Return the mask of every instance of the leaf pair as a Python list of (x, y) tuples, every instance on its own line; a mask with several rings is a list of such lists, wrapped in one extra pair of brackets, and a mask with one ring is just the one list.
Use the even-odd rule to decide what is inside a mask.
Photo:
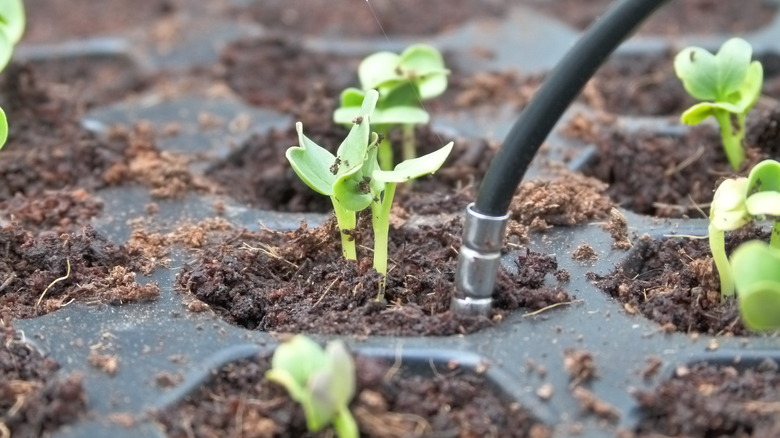
[(266, 374), (267, 378), (284, 386), (292, 399), (300, 403), (306, 415), (308, 430), (317, 431), (330, 424), (334, 424), (340, 438), (357, 437), (358, 433), (356, 425), (349, 410), (349, 404), (355, 393), (355, 366), (353, 360), (342, 341), (337, 340), (329, 343), (324, 350), (314, 341), (303, 335), (297, 335), (277, 348), (272, 359), (272, 367)]
[(691, 107), (682, 114), (681, 121), (686, 124), (695, 125), (712, 116), (716, 118), (719, 124), (726, 154), (733, 168), (738, 169), (744, 159), (742, 140), (744, 136), (744, 120), (748, 111), (754, 106), (760, 95), (763, 79), (763, 68), (759, 61), (751, 61), (752, 47), (745, 40), (734, 38), (725, 42), (715, 55), (699, 47), (692, 47), (684, 49), (675, 57), (674, 66), (676, 74), (682, 81), (685, 89), (692, 96), (703, 101)]
[(780, 218), (780, 163), (774, 160), (765, 160), (754, 166), (747, 178), (734, 178), (723, 181), (716, 191), (711, 205), (710, 220), (712, 226), (721, 231), (731, 231), (739, 228), (757, 218), (769, 217)]
[(309, 187), (321, 194), (333, 197), (346, 209), (352, 211), (361, 211), (377, 200), (387, 183), (401, 183), (436, 171), (445, 161), (452, 148), (452, 142), (440, 149), (427, 155), (400, 163), (392, 170), (380, 170), (376, 157), (377, 135), (370, 132), (374, 109), (378, 99), (378, 91), (369, 89), (361, 106), (360, 114), (354, 119), (354, 123), (348, 135), (339, 148), (335, 156), (306, 137), (301, 122), (296, 124), (300, 146), (289, 148), (286, 153), (287, 158), (296, 173)]
[(374, 89), (378, 90), (381, 96), (374, 115), (373, 123), (378, 125), (395, 124), (424, 124), (429, 122), (429, 114), (420, 107), (420, 100), (425, 100), (441, 95), (447, 88), (449, 70), (445, 68), (443, 57), (434, 47), (419, 44), (410, 46), (399, 55), (391, 52), (378, 52), (368, 56), (359, 64), (358, 73), (361, 88), (348, 88), (341, 93), (341, 106), (334, 113), (334, 120), (338, 123), (347, 123), (355, 117), (367, 90)]

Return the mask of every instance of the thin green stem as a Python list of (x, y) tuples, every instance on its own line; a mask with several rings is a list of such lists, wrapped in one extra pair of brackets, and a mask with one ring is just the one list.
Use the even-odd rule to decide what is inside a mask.
[(415, 128), (414, 124), (403, 124), (402, 147), (402, 157), (404, 161), (416, 158), (416, 151)]
[(378, 147), (378, 156), (377, 156), (380, 166), (381, 170), (392, 170), (394, 165), (392, 144), (390, 143), (388, 134), (389, 130), (385, 128), (384, 124), (383, 129), (375, 131), (383, 138)]
[(356, 421), (348, 408), (342, 408), (335, 416), (333, 420), (333, 425), (338, 438), (359, 438), (359, 429)]
[(386, 183), (381, 202), (373, 202), (371, 206), (372, 210), (372, 226), (374, 234), (374, 259), (373, 264), (376, 271), (383, 275), (379, 290), (377, 297), (378, 302), (384, 300), (385, 280), (387, 270), (389, 227), (389, 220), (390, 212), (396, 188), (396, 183)]
[(725, 243), (725, 233), (709, 225), (708, 231), (709, 239), (709, 243), (715, 265), (720, 278), (720, 282), (721, 296), (725, 297), (734, 295), (734, 283), (731, 265), (726, 254)]
[(745, 115), (739, 115), (728, 112), (724, 110), (715, 110), (714, 114), (720, 126), (724, 149), (728, 159), (734, 170), (738, 170), (745, 157), (742, 141), (745, 133), (744, 123)]
[(337, 224), (341, 237), (342, 249), (342, 253), (346, 260), (357, 260), (356, 244), (353, 237), (348, 232), (355, 229), (357, 224), (356, 217), (356, 212), (345, 209), (335, 197), (331, 197), (332, 202), (337, 220)]

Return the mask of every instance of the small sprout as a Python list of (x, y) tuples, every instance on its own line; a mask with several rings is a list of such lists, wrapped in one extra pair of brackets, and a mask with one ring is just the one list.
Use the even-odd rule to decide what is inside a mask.
[(272, 358), (272, 368), (265, 374), (268, 379), (284, 386), (292, 399), (301, 404), (305, 414), (309, 431), (316, 432), (332, 424), (339, 438), (357, 438), (359, 433), (357, 424), (349, 409), (349, 404), (355, 393), (355, 366), (352, 358), (342, 341), (338, 340), (328, 343), (324, 350), (314, 341), (303, 335), (297, 335), (288, 341), (278, 346)]
[[(711, 250), (721, 281), (721, 295), (730, 296), (734, 294), (734, 280), (725, 250), (725, 232), (735, 230), (755, 220), (767, 217), (780, 218), (780, 163), (774, 160), (764, 160), (753, 167), (747, 178), (741, 177), (724, 180), (715, 192), (710, 209), (709, 240)], [(775, 240), (774, 235), (780, 232), (780, 223), (775, 221), (773, 233), (773, 245), (780, 245), (780, 236)]]
[(751, 61), (752, 51), (750, 44), (740, 38), (732, 38), (724, 43), (716, 55), (698, 47), (690, 47), (681, 51), (674, 60), (675, 73), (682, 81), (685, 89), (693, 97), (702, 101), (685, 111), (680, 118), (682, 122), (689, 125), (696, 125), (711, 116), (716, 118), (720, 126), (724, 149), (730, 163), (736, 171), (745, 159), (742, 143), (745, 133), (745, 116), (758, 100), (763, 82), (763, 68), (759, 61)]
[[(20, 40), (23, 34), (26, 22), (25, 17), (24, 5), (22, 0), (3, 0), (0, 4), (0, 72), (4, 69), (10, 61), (15, 46)], [(7, 140), (8, 134), (8, 125), (6, 116), (4, 111), (0, 107), (0, 148), (2, 148)]]
[[(393, 170), (381, 170), (377, 158), (379, 135), (370, 132), (375, 107), (379, 96), (377, 90), (368, 90), (361, 106), (361, 123), (354, 124), (346, 139), (342, 143), (335, 156), (303, 135), (302, 123), (296, 123), (300, 145), (287, 149), (286, 156), (292, 167), (301, 179), (314, 190), (331, 198), (341, 234), (342, 252), (347, 259), (357, 260), (356, 244), (349, 231), (356, 227), (356, 213), (370, 207), (372, 212), (372, 226), (374, 233), (374, 268), (383, 276), (387, 274), (387, 253), (390, 211), (397, 184), (434, 172), (441, 167), (451, 151), (453, 143), (451, 142), (438, 150), (421, 157), (400, 162)], [(383, 282), (377, 298), (383, 299)]]
[(341, 105), (334, 113), (334, 120), (338, 123), (355, 122), (367, 91), (373, 89), (378, 90), (380, 96), (371, 122), (381, 137), (379, 156), (381, 168), (387, 170), (391, 169), (393, 164), (391, 145), (385, 140), (390, 129), (395, 126), (401, 126), (404, 132), (402, 149), (404, 160), (416, 158), (416, 147), (413, 133), (415, 125), (428, 123), (431, 117), (421, 106), (423, 101), (439, 96), (446, 90), (449, 71), (445, 67), (442, 55), (432, 46), (419, 44), (410, 46), (399, 55), (391, 52), (378, 52), (368, 56), (361, 63), (358, 69), (358, 74), (361, 88), (348, 88), (341, 93)]

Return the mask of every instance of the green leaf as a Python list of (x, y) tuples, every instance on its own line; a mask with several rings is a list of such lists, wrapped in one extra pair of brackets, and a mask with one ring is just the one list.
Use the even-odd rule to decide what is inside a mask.
[(355, 365), (352, 357), (342, 341), (336, 340), (328, 344), (325, 349), (325, 353), (331, 366), (332, 370), (331, 379), (329, 384), (334, 403), (338, 410), (348, 407), (348, 406), (354, 395), (356, 386), (355, 379)]
[(716, 57), (718, 81), (717, 86), (717, 93), (721, 100), (733, 100), (729, 97), (734, 93), (738, 93), (741, 88), (751, 61), (752, 53), (752, 47), (744, 40), (740, 38), (732, 38), (725, 42), (719, 50)]
[(0, 107), (0, 149), (4, 146), (7, 140), (9, 131), (6, 115), (3, 109)]
[(733, 253), (731, 257), (731, 264), (734, 273), (741, 315), (744, 322), (747, 327), (754, 330), (772, 330), (780, 328), (780, 251), (761, 241), (749, 241), (739, 246)]
[(10, 61), (13, 52), (14, 46), (8, 37), (4, 32), (0, 31), (0, 70), (4, 69)]
[(721, 231), (732, 231), (750, 222), (752, 218), (748, 212), (745, 203), (747, 192), (748, 183), (747, 178), (736, 178), (724, 180), (716, 190), (710, 208), (710, 226)]
[(405, 77), (409, 78), (416, 84), (421, 99), (429, 99), (442, 94), (446, 89), (448, 80), (447, 77), (449, 70), (445, 68), (444, 60), (440, 52), (433, 47), (427, 45), (419, 44), (408, 47), (400, 56), (399, 65)]
[(743, 110), (734, 104), (726, 102), (702, 102), (692, 106), (681, 115), (681, 122), (688, 125), (696, 125), (711, 116), (715, 117), (716, 111), (724, 111), (736, 114), (741, 114)]
[(308, 383), (307, 390), (310, 396), (304, 408), (306, 412), (308, 430), (312, 431), (317, 431), (330, 424), (334, 416), (337, 411), (337, 407), (330, 391), (330, 384), (333, 372), (332, 365), (329, 363), (327, 367), (313, 373)]
[(769, 191), (780, 192), (780, 162), (771, 159), (767, 159), (756, 164), (751, 170), (748, 176), (747, 191), (750, 195), (758, 192)]
[(335, 123), (346, 124), (352, 124), (356, 118), (362, 114), (362, 104), (365, 96), (365, 92), (356, 88), (348, 88), (343, 90), (340, 97), (341, 106), (334, 111), (333, 119)]
[(287, 341), (281, 344), (276, 348), (271, 362), (272, 370), (279, 370), (288, 374), (295, 382), (301, 386), (305, 386), (311, 375), (315, 370), (320, 369), (327, 364), (327, 357), (323, 349), (313, 340), (303, 335), (297, 335)]
[(756, 164), (751, 170), (747, 179), (747, 195), (746, 206), (751, 215), (756, 216), (765, 216), (780, 217), (780, 162), (770, 159), (768, 159)]
[(684, 49), (675, 56), (674, 63), (674, 69), (677, 76), (681, 80), (686, 91), (696, 99), (708, 101), (713, 101), (718, 99), (717, 91), (718, 87), (717, 62), (715, 56), (703, 48), (695, 47), (690, 47)]
[(451, 151), (453, 146), (453, 142), (451, 142), (438, 150), (420, 157), (400, 163), (392, 171), (380, 170), (378, 169), (373, 171), (373, 179), (387, 183), (398, 183), (405, 182), (423, 175), (433, 173), (441, 167)]
[(399, 55), (391, 52), (377, 52), (366, 57), (360, 64), (358, 68), (358, 75), (362, 90), (374, 89), (379, 87), (384, 83), (389, 81), (398, 80), (403, 78), (397, 70), (399, 61)]
[(375, 124), (383, 125), (390, 124), (427, 124), (431, 118), (428, 112), (418, 107), (406, 106), (401, 107), (394, 107), (376, 110), (371, 121)]
[(288, 149), (285, 154), (293, 169), (303, 182), (317, 192), (330, 197), (334, 193), (332, 188), (337, 178), (335, 174), (332, 170), (336, 159), (332, 154), (309, 139), (303, 133), (303, 125), (299, 121), (296, 125), (299, 141), (299, 146), (295, 146)]
[(745, 80), (751, 65), (752, 48), (748, 42), (738, 38), (732, 38), (724, 43), (715, 55), (699, 47), (690, 47), (683, 50), (675, 57), (674, 66), (676, 74), (682, 81), (686, 91), (694, 97), (701, 100), (724, 102), (735, 102), (741, 99)]
[(20, 41), (24, 31), (26, 21), (23, 0), (3, 0), (0, 9), (0, 29), (8, 38), (13, 45)]
[(773, 217), (780, 218), (780, 192), (770, 191), (762, 191), (749, 196), (746, 200), (746, 208), (751, 216), (758, 217), (768, 216)]
[(739, 99), (734, 102), (736, 107), (740, 108), (740, 112), (744, 114), (756, 104), (760, 96), (763, 82), (763, 67), (759, 61), (753, 61), (750, 65), (745, 76), (745, 78), (739, 91)]

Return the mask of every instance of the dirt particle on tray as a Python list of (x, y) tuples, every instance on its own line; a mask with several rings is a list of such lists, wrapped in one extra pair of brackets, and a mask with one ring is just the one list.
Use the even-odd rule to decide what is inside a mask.
[(646, 365), (641, 374), (644, 380), (651, 380), (657, 375), (661, 368), (663, 364), (663, 362), (661, 358), (657, 356), (651, 356), (646, 359)]
[(571, 275), (569, 271), (562, 269), (556, 271), (554, 275), (558, 282), (565, 283), (570, 281), (571, 277)]
[(554, 393), (554, 388), (552, 384), (548, 383), (544, 383), (536, 390), (536, 394), (538, 398), (544, 401), (548, 401), (552, 397)]
[(94, 367), (107, 374), (113, 377), (118, 372), (119, 368), (120, 360), (119, 356), (112, 354), (100, 354), (95, 351), (91, 351), (88, 357), (88, 363)]
[(103, 179), (107, 184), (116, 185), (130, 181), (144, 185), (150, 188), (150, 192), (153, 196), (161, 198), (179, 198), (192, 191), (207, 192), (211, 190), (210, 184), (204, 179), (190, 172), (188, 159), (182, 155), (158, 149), (156, 145), (153, 126), (149, 121), (138, 122), (130, 129), (119, 126), (113, 126), (109, 136), (115, 141), (121, 141), (126, 143), (127, 147), (124, 152), (126, 160), (116, 162), (104, 172)]
[(131, 413), (118, 412), (109, 414), (107, 418), (109, 422), (113, 423), (125, 428), (131, 428), (135, 426), (137, 422), (137, 419)]
[(593, 247), (587, 244), (580, 244), (572, 253), (572, 259), (580, 261), (593, 261), (598, 259), (598, 256)]
[(180, 374), (166, 371), (161, 371), (155, 374), (154, 381), (155, 385), (160, 388), (171, 388), (176, 386), (180, 384), (185, 378)]
[(574, 387), (589, 381), (597, 376), (597, 372), (593, 355), (587, 350), (569, 348), (564, 351), (564, 359), (563, 363), (565, 371), (570, 375), (570, 387)]
[(578, 386), (572, 389), (572, 395), (580, 405), (583, 411), (597, 416), (611, 422), (615, 422), (619, 420), (620, 416), (620, 411), (613, 405), (599, 398), (591, 391), (581, 386)]
[(628, 231), (628, 223), (626, 218), (617, 208), (611, 208), (609, 215), (609, 220), (603, 225), (603, 229), (609, 233), (613, 240), (612, 247), (621, 250), (628, 250), (633, 246), (629, 238)]

